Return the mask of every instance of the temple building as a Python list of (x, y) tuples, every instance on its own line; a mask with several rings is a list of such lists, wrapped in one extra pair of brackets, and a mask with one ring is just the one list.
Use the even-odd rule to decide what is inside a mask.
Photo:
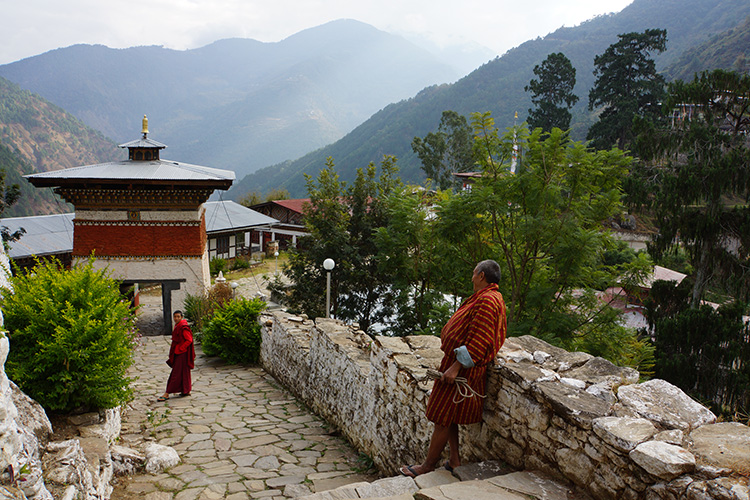
[(76, 208), (73, 223), (73, 262), (94, 256), (96, 268), (108, 268), (112, 276), (127, 285), (142, 283), (161, 283), (165, 328), (171, 331), (171, 312), (182, 307), (187, 294), (199, 294), (210, 285), (209, 263), (204, 203), (215, 190), (228, 190), (235, 178), (234, 172), (162, 159), (159, 152), (167, 146), (148, 137), (148, 121), (144, 115), (141, 138), (121, 145), (129, 150), (127, 160), (71, 168), (28, 175), (27, 179), (36, 187), (51, 187), (60, 196)]

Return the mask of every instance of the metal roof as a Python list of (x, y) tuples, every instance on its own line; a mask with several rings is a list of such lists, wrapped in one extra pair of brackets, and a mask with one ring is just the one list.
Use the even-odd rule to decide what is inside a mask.
[(26, 175), (27, 179), (56, 181), (69, 180), (150, 180), (173, 181), (232, 181), (236, 178), (234, 171), (218, 169), (166, 160), (142, 161), (125, 160), (99, 164), (75, 167)]
[(253, 227), (274, 225), (279, 222), (277, 219), (270, 217), (232, 201), (220, 201), (218, 202), (206, 202), (204, 205), (206, 209), (205, 219), (208, 234), (230, 230), (239, 230), (248, 229)]
[(147, 138), (141, 138), (136, 140), (132, 141), (119, 145), (120, 148), (157, 148), (162, 149), (168, 147), (164, 144)]
[(7, 218), (0, 220), (0, 225), (8, 228), (11, 233), (22, 228), (26, 231), (19, 240), (9, 243), (9, 250), (8, 255), (12, 258), (29, 257), (33, 255), (42, 256), (71, 252), (73, 247), (73, 213), (59, 214), (42, 216)]
[[(19, 258), (60, 254), (72, 252), (73, 246), (73, 227), (74, 213), (0, 219), (0, 226), (7, 226), (11, 233), (23, 227), (26, 232), (18, 241), (9, 243), (10, 248), (8, 255), (12, 258)], [(206, 213), (205, 217), (207, 234), (210, 236), (215, 233), (234, 230), (238, 231), (276, 224), (278, 220), (264, 215), (231, 201), (205, 202)]]

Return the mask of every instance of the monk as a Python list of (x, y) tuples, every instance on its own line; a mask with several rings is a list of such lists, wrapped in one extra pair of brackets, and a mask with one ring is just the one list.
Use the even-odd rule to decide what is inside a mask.
[[(441, 378), (435, 381), (427, 406), (426, 417), (435, 424), (426, 459), (422, 464), (403, 466), (400, 470), (403, 475), (414, 477), (435, 470), (447, 443), (450, 449), (450, 457), (444, 467), (450, 471), (460, 465), (458, 424), (462, 425), (481, 422), (482, 416), (487, 367), (493, 362), (506, 337), (506, 311), (503, 298), (498, 289), (500, 277), (500, 267), (494, 260), (485, 260), (476, 265), (472, 275), (473, 293), (458, 309), (441, 331), (441, 350), (445, 353), (440, 366)], [(455, 381), (458, 376), (465, 378), (475, 395), (465, 397), (467, 390), (460, 395)]]
[(175, 324), (172, 334), (169, 356), (167, 363), (172, 369), (167, 385), (166, 392), (158, 398), (158, 401), (166, 401), (171, 393), (178, 393), (182, 396), (189, 396), (192, 388), (191, 375), (190, 370), (194, 369), (195, 351), (193, 341), (193, 336), (187, 322), (183, 317), (182, 311), (177, 310), (173, 315), (173, 319)]

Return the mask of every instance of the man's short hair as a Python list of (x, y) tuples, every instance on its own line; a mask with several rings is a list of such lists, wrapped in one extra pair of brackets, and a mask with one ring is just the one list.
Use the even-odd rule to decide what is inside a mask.
[(499, 264), (493, 260), (484, 260), (477, 264), (476, 268), (478, 272), (484, 272), (485, 280), (489, 283), (498, 284), (501, 278), (501, 272)]
[(181, 310), (177, 310), (175, 311), (174, 311), (173, 315), (177, 314), (181, 314), (179, 315), (183, 316), (183, 314)]

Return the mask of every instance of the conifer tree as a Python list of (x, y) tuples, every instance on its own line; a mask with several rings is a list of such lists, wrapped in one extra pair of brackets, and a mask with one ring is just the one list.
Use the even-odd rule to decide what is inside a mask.
[(596, 56), (594, 60), (596, 81), (589, 94), (589, 110), (601, 109), (598, 122), (591, 126), (587, 137), (597, 149), (605, 149), (615, 146), (621, 149), (628, 147), (633, 138), (633, 119), (638, 116), (655, 118), (659, 113), (660, 109), (659, 105), (664, 95), (664, 78), (657, 73), (653, 59), (649, 57), (652, 52), (662, 53), (666, 48), (666, 30), (649, 29), (641, 33), (634, 32), (618, 35), (619, 41), (609, 46), (603, 54)]
[(443, 190), (453, 187), (456, 183), (452, 173), (470, 171), (474, 165), (472, 130), (465, 117), (451, 110), (447, 110), (442, 113), (441, 120), (437, 132), (430, 132), (423, 138), (415, 137), (412, 142), (412, 148), (422, 163), (422, 169), (429, 178), (436, 182), (437, 186)]
[(540, 65), (536, 65), (533, 70), (538, 79), (532, 79), (525, 88), (525, 92), (532, 92), (531, 99), (536, 108), (529, 110), (528, 124), (532, 128), (540, 127), (546, 131), (550, 131), (555, 127), (565, 130), (570, 128), (571, 114), (569, 110), (579, 99), (573, 92), (576, 81), (576, 71), (567, 57), (562, 53), (552, 53)]
[(750, 76), (721, 70), (702, 73), (689, 83), (678, 81), (670, 85), (665, 108), (673, 117), (666, 126), (646, 126), (640, 137), (638, 148), (646, 161), (636, 173), (646, 184), (645, 191), (654, 193), (651, 201), (657, 218), (659, 234), (649, 249), (657, 257), (681, 244), (686, 248), (695, 271), (691, 300), (693, 307), (697, 307), (710, 284), (726, 287), (727, 291), (744, 300), (750, 298), (750, 275), (748, 253), (750, 249), (750, 145)]

